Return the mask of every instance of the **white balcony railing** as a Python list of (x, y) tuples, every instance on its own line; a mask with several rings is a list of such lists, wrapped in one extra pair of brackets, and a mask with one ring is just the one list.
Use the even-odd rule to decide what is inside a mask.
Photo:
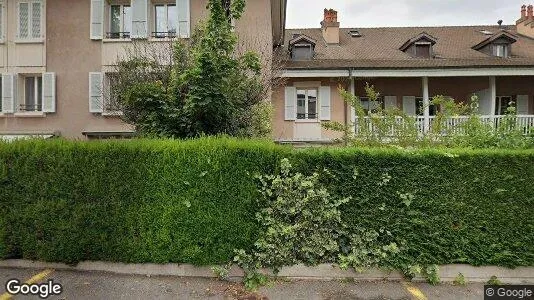
[[(417, 133), (421, 135), (430, 132), (434, 132), (438, 131), (444, 135), (451, 134), (465, 134), (465, 128), (464, 123), (468, 121), (471, 116), (458, 116), (450, 117), (441, 120), (439, 129), (436, 127), (437, 118), (433, 116), (428, 117), (428, 122), (425, 122), (425, 117), (421, 116), (417, 116), (412, 119), (399, 117), (365, 117), (365, 121), (363, 122), (356, 118), (355, 122), (355, 135), (362, 134), (364, 130), (360, 130), (361, 126), (367, 126), (367, 133), (380, 132), (387, 136), (395, 136), (399, 134), (401, 130)], [(516, 116), (479, 116), (481, 123), (487, 125), (488, 128), (495, 129), (504, 127), (504, 122), (509, 122), (509, 129), (515, 129), (519, 130), (524, 134), (534, 133), (534, 115), (518, 115)]]

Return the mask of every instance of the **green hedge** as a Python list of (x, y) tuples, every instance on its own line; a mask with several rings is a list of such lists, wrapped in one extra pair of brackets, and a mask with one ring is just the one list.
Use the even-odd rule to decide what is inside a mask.
[[(258, 208), (255, 200), (258, 196), (253, 175), (275, 173), (281, 158), (288, 157), (298, 170), (308, 173), (326, 168), (333, 176), (325, 181), (332, 193), (355, 198), (343, 209), (343, 217), (352, 229), (361, 226), (378, 230), (382, 228), (392, 233), (391, 239), (403, 247), (401, 254), (388, 264), (395, 267), (417, 264), (467, 263), (477, 265), (534, 266), (534, 151), (480, 150), (426, 150), (410, 151), (390, 149), (333, 149), (295, 150), (265, 142), (207, 138), (191, 141), (119, 141), (109, 142), (30, 141), (0, 144), (0, 258), (20, 258), (73, 263), (84, 260), (163, 263), (172, 262), (204, 265), (224, 263), (233, 258), (233, 248), (250, 249), (259, 230), (254, 218)], [(409, 207), (401, 202), (398, 193), (414, 193), (416, 198)], [(378, 184), (384, 175), (392, 179), (385, 185)]]

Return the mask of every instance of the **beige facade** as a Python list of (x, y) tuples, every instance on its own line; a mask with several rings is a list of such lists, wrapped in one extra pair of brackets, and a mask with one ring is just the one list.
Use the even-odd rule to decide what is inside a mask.
[[(0, 135), (13, 134), (54, 134), (70, 138), (84, 138), (88, 135), (132, 133), (133, 128), (121, 121), (119, 117), (99, 110), (97, 112), (91, 107), (90, 74), (104, 74), (112, 69), (115, 62), (133, 42), (126, 36), (111, 38), (107, 34), (110, 30), (110, 5), (130, 5), (130, 0), (30, 0), (22, 2), (39, 3), (41, 8), (41, 37), (23, 40), (18, 38), (20, 19), (20, 0), (3, 0), (3, 29), (5, 33), (0, 45), (0, 73), (14, 75), (13, 91), (17, 98), (13, 104), (14, 112), (0, 112)], [(267, 70), (270, 70), (273, 43), (273, 38), (281, 39), (272, 33), (277, 30), (281, 36), (280, 25), (272, 23), (283, 21), (279, 12), (272, 12), (272, 7), (279, 9), (285, 8), (283, 1), (248, 0), (244, 17), (236, 23), (236, 31), (239, 36), (241, 49), (250, 49), (260, 52)], [(54, 108), (52, 112), (32, 111), (21, 112), (21, 107), (28, 94), (25, 77), (32, 76), (43, 78), (45, 73), (54, 75)], [(155, 4), (177, 4), (176, 0), (147, 0), (146, 20), (148, 34), (141, 42), (162, 43), (169, 42), (169, 38), (161, 39), (153, 39)], [(183, 0), (189, 7), (189, 15), (180, 17), (190, 19), (191, 29), (207, 16), (206, 4), (208, 0)], [(94, 37), (95, 21), (95, 5), (103, 5), (101, 37)], [(41, 88), (43, 93), (49, 92), (51, 80), (35, 79), (48, 85)], [(26, 5), (22, 8), (25, 16)], [(35, 92), (39, 90), (36, 85)]]

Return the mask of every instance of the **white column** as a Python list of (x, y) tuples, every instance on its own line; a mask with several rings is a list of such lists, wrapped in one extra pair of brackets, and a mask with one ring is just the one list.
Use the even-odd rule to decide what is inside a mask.
[(495, 117), (496, 107), (496, 101), (497, 95), (496, 84), (496, 80), (495, 76), (491, 76), (489, 77), (490, 93), (490, 102), (491, 100), (490, 107), (491, 107), (490, 116), (491, 116), (493, 120), (494, 115)]
[[(348, 119), (350, 120), (349, 124), (353, 124), (354, 126), (355, 120), (355, 110), (353, 106), (349, 105), (349, 114)], [(351, 76), (350, 79), (350, 91), (351, 95), (355, 96), (355, 81), (354, 77)], [(352, 126), (352, 131), (355, 132), (355, 128), (356, 127)]]
[(428, 81), (428, 77), (423, 77), (422, 80), (423, 95), (423, 99), (424, 113), (423, 112), (424, 120), (424, 131), (426, 132), (429, 130), (430, 126), (430, 111), (429, 107), (430, 103), (429, 92)]

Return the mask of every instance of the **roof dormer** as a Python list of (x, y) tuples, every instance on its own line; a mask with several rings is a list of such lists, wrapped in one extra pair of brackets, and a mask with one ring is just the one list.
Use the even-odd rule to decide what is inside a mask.
[(433, 46), (437, 43), (437, 39), (425, 32), (423, 32), (418, 35), (412, 38), (405, 43), (401, 46), (400, 50), (415, 58), (432, 59), (434, 56)]
[(315, 52), (316, 40), (313, 39), (303, 34), (295, 34), (289, 42), (289, 50), (292, 60), (310, 60), (314, 58)]
[(499, 57), (503, 58), (507, 58), (511, 56), (511, 45), (517, 41), (517, 37), (512, 34), (508, 32), (503, 30), (489, 37), (473, 47), (473, 49), (481, 52), (491, 56)]

